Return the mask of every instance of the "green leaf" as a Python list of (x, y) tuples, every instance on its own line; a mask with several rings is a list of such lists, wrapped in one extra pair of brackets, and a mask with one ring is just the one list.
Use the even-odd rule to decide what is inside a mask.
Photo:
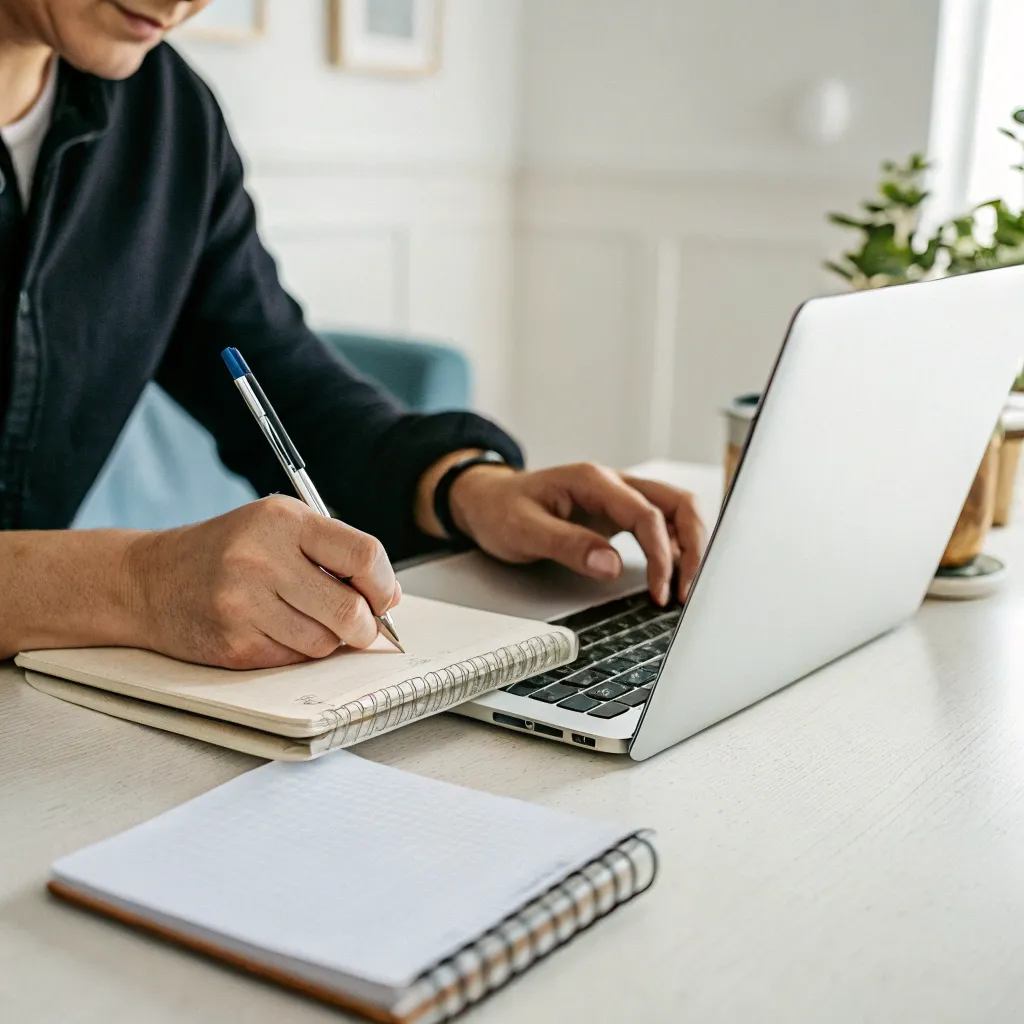
[(868, 278), (882, 276), (897, 280), (905, 280), (909, 268), (914, 262), (916, 255), (909, 248), (896, 246), (894, 242), (895, 225), (880, 225), (871, 231), (860, 253), (845, 253), (848, 260)]
[(1017, 109), (1011, 115), (1013, 120), (1018, 123), (1024, 124), (1024, 109)]
[(970, 214), (963, 217), (955, 219), (952, 222), (956, 232), (957, 238), (971, 237), (973, 235), (974, 223), (974, 218)]
[(830, 222), (839, 226), (850, 227), (865, 230), (872, 225), (868, 222), (862, 222), (843, 214), (835, 213), (829, 213), (827, 216)]
[(891, 181), (882, 183), (881, 188), (882, 194), (896, 205), (910, 209), (915, 208), (921, 204), (928, 194), (913, 185), (903, 187)]
[(854, 277), (853, 273), (839, 264), (833, 261), (825, 261), (823, 265), (824, 267), (848, 281), (853, 281)]
[(1013, 248), (1024, 245), (1024, 227), (1018, 224), (1010, 222), (1004, 222), (999, 224), (993, 236), (995, 243)]
[(1019, 141), (1015, 133), (1009, 129), (1000, 126), (997, 130), (1002, 134), (1007, 137), (1015, 141)]
[(940, 248), (941, 241), (938, 235), (929, 240), (928, 244), (925, 250), (919, 257), (918, 262), (921, 268), (927, 272), (934, 268)]

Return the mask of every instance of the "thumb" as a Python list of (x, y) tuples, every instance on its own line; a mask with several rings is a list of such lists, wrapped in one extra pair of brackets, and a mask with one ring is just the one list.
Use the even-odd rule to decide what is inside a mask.
[(524, 554), (532, 558), (550, 559), (582, 575), (597, 579), (615, 580), (622, 572), (622, 563), (619, 554), (605, 537), (584, 527), (570, 523), (550, 514), (540, 506), (531, 504), (525, 511), (520, 525)]

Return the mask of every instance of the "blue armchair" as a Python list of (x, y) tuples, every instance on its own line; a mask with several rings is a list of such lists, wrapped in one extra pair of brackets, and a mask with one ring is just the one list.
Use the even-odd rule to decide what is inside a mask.
[[(170, 528), (218, 515), (253, 499), (256, 495), (247, 481), (229, 472), (219, 461), (212, 436), (157, 386), (149, 384), (101, 474), (80, 509), (73, 525), (77, 528), (119, 527), (151, 529)], [(430, 412), (468, 407), (471, 396), (471, 371), (466, 357), (449, 346), (404, 339), (326, 332), (320, 335), (361, 373), (379, 383), (415, 411)]]

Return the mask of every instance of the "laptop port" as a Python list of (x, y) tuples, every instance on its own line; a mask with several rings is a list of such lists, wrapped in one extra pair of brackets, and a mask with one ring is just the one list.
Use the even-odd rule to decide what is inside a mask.
[(498, 712), (494, 712), (492, 716), (493, 720), (496, 724), (507, 725), (524, 729), (528, 728), (527, 722), (520, 718)]
[(555, 728), (539, 723), (534, 723), (533, 730), (536, 733), (559, 738), (563, 737), (563, 730)]
[(596, 747), (596, 741), (593, 737), (585, 736), (574, 733), (572, 735), (572, 741), (575, 743), (592, 747)]

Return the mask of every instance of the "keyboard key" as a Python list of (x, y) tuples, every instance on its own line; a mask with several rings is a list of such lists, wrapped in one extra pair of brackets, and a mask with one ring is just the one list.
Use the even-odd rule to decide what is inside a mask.
[(621, 656), (617, 656), (609, 660), (599, 663), (594, 669), (603, 671), (610, 675), (617, 675), (621, 673), (626, 672), (633, 668), (635, 662)]
[(612, 622), (606, 622), (589, 627), (579, 634), (579, 639), (582, 645), (597, 642), (616, 633), (621, 631), (621, 628)]
[(630, 666), (635, 666), (646, 660), (650, 657), (649, 653), (645, 653), (642, 649), (633, 649), (623, 651), (616, 655), (616, 660), (625, 662)]
[(614, 701), (610, 701), (589, 712), (590, 716), (606, 719), (614, 718), (630, 709), (624, 704)]
[(606, 680), (617, 674), (620, 670), (610, 667), (608, 661), (602, 661), (590, 667), (587, 671), (596, 674), (601, 679)]
[(616, 683), (610, 682), (605, 682), (586, 691), (587, 696), (603, 701), (608, 700), (612, 700), (622, 694), (627, 692), (627, 688)]
[(648, 645), (648, 647), (657, 653), (662, 654), (666, 653), (671, 643), (671, 635), (666, 635), (652, 641)]
[(663, 627), (656, 623), (652, 623), (648, 625), (640, 627), (634, 631), (634, 635), (639, 639), (645, 639), (650, 640), (661, 635), (663, 631)]
[(638, 650), (642, 657), (642, 661), (649, 661), (656, 658), (662, 658), (664, 654), (664, 649), (667, 649), (667, 643), (663, 649), (656, 641), (652, 641), (645, 644)]
[(550, 673), (544, 673), (532, 677), (528, 680), (523, 681), (533, 684), (535, 689), (547, 685), (556, 681), (556, 677)]
[(616, 620), (621, 624), (623, 628), (627, 628), (638, 625), (648, 620), (648, 615), (643, 609), (630, 612)]
[(545, 685), (545, 684), (534, 679), (517, 683), (509, 687), (504, 688), (505, 691), (518, 696), (529, 696)]
[(575, 613), (556, 622), (556, 624), (565, 626), (576, 632), (620, 614), (629, 608), (625, 601), (621, 599)]
[(564, 684), (573, 687), (577, 689), (581, 689), (601, 683), (607, 679), (606, 675), (594, 669), (586, 669), (579, 673), (564, 680)]
[(645, 685), (655, 679), (657, 675), (657, 670), (649, 666), (645, 666), (640, 668), (635, 668), (624, 674), (616, 677), (615, 681), (623, 685), (632, 687)]
[(574, 695), (576, 691), (573, 687), (558, 683), (537, 691), (530, 694), (531, 699), (539, 700), (550, 704), (554, 704), (567, 697)]
[(646, 702), (651, 692), (648, 688), (639, 688), (626, 693), (619, 697), (618, 701), (630, 707), (634, 707), (639, 706)]
[(557, 706), (580, 712), (587, 712), (599, 706), (601, 702), (588, 697), (584, 694), (578, 693), (562, 701)]
[(570, 663), (545, 673), (545, 678), (552, 680), (559, 680), (577, 671), (579, 667), (574, 663)]

